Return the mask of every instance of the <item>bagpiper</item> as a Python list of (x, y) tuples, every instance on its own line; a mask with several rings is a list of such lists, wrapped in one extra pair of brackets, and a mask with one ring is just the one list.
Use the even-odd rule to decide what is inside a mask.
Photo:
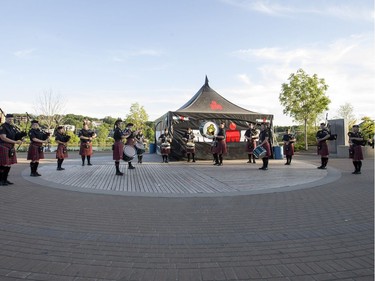
[(14, 147), (17, 143), (19, 146), (22, 142), (22, 140), (16, 138), (17, 132), (18, 131), (14, 125), (14, 118), (13, 114), (7, 114), (5, 117), (5, 123), (0, 125), (0, 187), (14, 184), (8, 180), (8, 176), (12, 165), (17, 163), (16, 150)]
[(30, 144), (28, 149), (27, 160), (30, 160), (30, 167), (31, 171), (30, 176), (34, 177), (42, 175), (37, 172), (38, 168), (40, 159), (44, 159), (44, 147), (43, 145), (49, 142), (50, 133), (42, 131), (39, 126), (39, 124), (38, 120), (32, 120), (31, 123), (31, 128), (29, 132), (28, 131), (28, 135), (30, 139)]

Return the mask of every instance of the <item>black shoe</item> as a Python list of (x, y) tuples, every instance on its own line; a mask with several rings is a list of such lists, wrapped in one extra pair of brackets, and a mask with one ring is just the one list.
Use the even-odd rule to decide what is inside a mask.
[(192, 162), (196, 162), (197, 161), (193, 159)]
[(42, 175), (37, 172), (35, 172), (36, 177), (37, 176), (41, 176)]
[(259, 170), (263, 170), (264, 168), (265, 167), (260, 167)]
[(119, 171), (118, 172), (117, 170), (116, 175), (121, 176), (123, 176), (124, 173), (123, 173)]
[(92, 166), (92, 164), (90, 163), (86, 164), (89, 166)]
[(220, 163), (216, 162), (212, 165), (218, 166), (219, 164)]
[(35, 173), (31, 173), (30, 176), (33, 177), (37, 177), (37, 174)]
[(266, 167), (262, 167), (261, 170), (268, 170), (268, 168)]
[(6, 186), (9, 184), (5, 181), (1, 181), (0, 184), (0, 186)]
[(323, 169), (323, 166), (319, 166), (319, 167), (316, 168), (318, 169)]
[(57, 169), (58, 171), (63, 170), (65, 170), (65, 168), (59, 167)]
[(250, 159), (248, 162), (247, 160), (247, 163), (251, 163)]
[(320, 166), (320, 167), (317, 168), (320, 169), (324, 169), (322, 170), (328, 169), (324, 166)]
[(82, 162), (82, 166), (85, 166), (84, 162), (83, 164)]
[(358, 171), (355, 171), (351, 174), (361, 174), (361, 172), (357, 170)]
[(8, 185), (13, 185), (14, 183), (7, 180), (4, 182)]
[(135, 169), (135, 167), (133, 166), (129, 166), (128, 169)]

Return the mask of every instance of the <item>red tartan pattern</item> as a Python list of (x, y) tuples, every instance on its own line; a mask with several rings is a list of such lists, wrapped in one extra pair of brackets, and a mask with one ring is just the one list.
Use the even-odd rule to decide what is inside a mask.
[(44, 159), (44, 152), (39, 150), (44, 145), (41, 143), (31, 143), (29, 146), (27, 158), (27, 160), (35, 161), (39, 161), (40, 159)]
[(113, 160), (118, 161), (122, 160), (123, 156), (124, 149), (124, 145), (122, 141), (120, 139), (119, 141), (115, 141), (114, 145), (113, 156)]
[(161, 146), (161, 155), (169, 155), (171, 151), (171, 149), (169, 148), (162, 148)]
[(352, 161), (360, 161), (364, 159), (363, 154), (362, 147), (359, 145), (351, 145), (350, 148), (351, 149), (353, 153), (349, 156), (354, 160)]
[(81, 142), (80, 145), (79, 155), (84, 156), (92, 156), (93, 152), (92, 147), (92, 143), (90, 142)]
[(288, 145), (284, 145), (283, 147), (283, 151), (284, 155), (289, 156), (295, 155), (294, 154), (294, 145), (295, 144), (291, 143)]
[(215, 154), (223, 154), (227, 153), (227, 146), (225, 140), (218, 140), (217, 145), (214, 147), (212, 147), (212, 153)]
[(255, 139), (251, 141), (246, 141), (245, 151), (249, 153), (250, 154), (252, 154), (254, 150), (256, 147), (256, 141)]
[(317, 147), (317, 154), (321, 156), (328, 156), (329, 154), (328, 146), (326, 141), (323, 141), (319, 143)]
[(16, 151), (12, 157), (9, 157), (9, 152), (10, 148), (14, 148), (14, 144), (6, 143), (0, 143), (0, 166), (10, 166), (8, 165), (16, 164), (17, 162)]
[(266, 154), (265, 157), (269, 157), (273, 154), (271, 154), (271, 149), (270, 144), (268, 141), (266, 142), (261, 146), (266, 150)]
[(63, 159), (68, 158), (68, 153), (66, 148), (65, 145), (61, 144), (58, 144), (58, 146), (56, 152), (56, 159)]

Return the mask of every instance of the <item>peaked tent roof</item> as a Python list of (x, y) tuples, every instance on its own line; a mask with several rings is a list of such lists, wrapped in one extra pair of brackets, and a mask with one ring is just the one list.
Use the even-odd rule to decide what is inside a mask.
[(193, 97), (185, 104), (174, 112), (183, 112), (216, 113), (220, 113), (251, 114), (259, 114), (259, 113), (247, 110), (232, 103), (223, 97), (215, 91), (209, 86), (207, 76), (205, 77), (205, 83)]

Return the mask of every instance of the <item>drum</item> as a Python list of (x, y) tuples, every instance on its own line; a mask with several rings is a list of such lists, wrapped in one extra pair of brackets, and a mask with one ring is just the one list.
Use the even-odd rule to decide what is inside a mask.
[(259, 159), (259, 158), (263, 158), (267, 153), (266, 149), (265, 149), (261, 146), (259, 146), (255, 148), (253, 152), (254, 156)]
[(138, 142), (135, 143), (136, 153), (139, 155), (143, 155), (141, 154), (145, 153), (145, 148), (143, 144), (144, 143)]
[(161, 154), (163, 155), (167, 155), (169, 154), (171, 150), (171, 146), (170, 143), (166, 142), (164, 143), (162, 143), (160, 149), (161, 147)]
[(207, 138), (213, 139), (217, 133), (218, 131), (218, 125), (211, 121), (205, 121), (203, 122), (202, 122), (199, 128), (201, 135)]
[(134, 147), (129, 145), (125, 145), (124, 147), (123, 158), (124, 161), (128, 162), (134, 159), (134, 158), (136, 154), (137, 153), (135, 148)]
[(189, 153), (195, 153), (195, 143), (191, 142), (187, 142), (186, 145), (186, 152)]

